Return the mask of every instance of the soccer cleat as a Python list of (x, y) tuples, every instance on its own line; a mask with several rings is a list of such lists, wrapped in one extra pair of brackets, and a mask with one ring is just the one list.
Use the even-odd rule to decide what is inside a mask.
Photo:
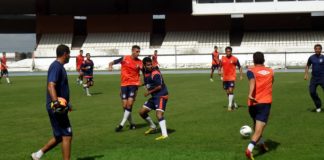
[(228, 106), (228, 111), (233, 111), (232, 106)]
[(253, 154), (250, 150), (246, 149), (245, 153), (246, 157), (250, 160), (254, 160)]
[(86, 95), (88, 96), (93, 96), (90, 94), (90, 93)]
[(318, 113), (322, 112), (321, 111), (321, 108), (317, 108), (316, 111)]
[(124, 127), (120, 125), (118, 126), (117, 126), (115, 130), (116, 132), (120, 132), (123, 128)]
[(220, 81), (223, 81), (223, 77), (219, 78), (222, 80)]
[(158, 141), (160, 140), (164, 140), (168, 138), (168, 136), (162, 136), (164, 135), (161, 136), (154, 139)]
[(210, 77), (210, 82), (214, 82), (215, 81), (211, 78)]
[(135, 130), (136, 128), (135, 124), (131, 124), (129, 127), (130, 130)]
[(39, 160), (41, 159), (37, 157), (36, 154), (37, 153), (32, 153), (31, 155), (31, 159), (34, 160)]
[(145, 135), (152, 134), (156, 133), (157, 132), (157, 128), (149, 128), (148, 130), (144, 132)]

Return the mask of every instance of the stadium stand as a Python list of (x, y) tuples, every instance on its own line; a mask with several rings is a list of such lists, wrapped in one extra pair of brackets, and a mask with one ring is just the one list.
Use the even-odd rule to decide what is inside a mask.
[(253, 47), (260, 46), (273, 47), (277, 46), (284, 47), (307, 47), (311, 48), (315, 45), (313, 44), (319, 43), (323, 44), (324, 42), (324, 32), (322, 31), (274, 31), (270, 32), (245, 32), (243, 38), (241, 45), (241, 47)]
[(38, 45), (36, 50), (52, 50), (56, 49), (57, 45), (60, 44), (64, 44), (70, 47), (71, 47), (72, 43), (73, 34), (71, 33), (45, 33), (47, 34), (43, 34)]
[(112, 49), (129, 48), (133, 45), (136, 44), (142, 47), (143, 48), (147, 48), (149, 47), (150, 39), (150, 33), (148, 32), (113, 32), (111, 33), (89, 33), (82, 47), (84, 49)]
[(167, 48), (176, 46), (180, 48), (184, 48), (203, 47), (208, 47), (213, 48), (211, 47), (215, 45), (222, 46), (228, 46), (230, 43), (229, 36), (229, 32), (227, 31), (194, 31), (192, 32), (168, 32), (166, 35), (164, 40), (162, 44), (162, 48)]

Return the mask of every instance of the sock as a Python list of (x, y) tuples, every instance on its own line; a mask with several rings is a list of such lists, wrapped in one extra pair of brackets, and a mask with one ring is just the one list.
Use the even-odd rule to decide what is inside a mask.
[(166, 123), (166, 119), (165, 121), (163, 117), (162, 119), (159, 119), (159, 124), (161, 129), (162, 135), (163, 136), (168, 136), (167, 132)]
[(44, 154), (42, 150), (40, 150), (36, 152), (36, 156), (37, 158), (41, 158), (43, 155)]
[(256, 142), (252, 141), (251, 141), (248, 146), (248, 149), (251, 153), (253, 151), (254, 147), (256, 144)]
[(264, 139), (261, 137), (257, 143), (259, 145), (264, 144)]
[(130, 114), (127, 120), (129, 121), (130, 125), (134, 125), (133, 118), (132, 120), (132, 115)]
[(10, 81), (8, 77), (6, 79), (8, 84), (9, 82), (10, 84)]
[(150, 126), (152, 128), (156, 128), (156, 126), (151, 118), (152, 117), (147, 116), (145, 119)]
[(90, 93), (89, 92), (89, 88), (87, 87), (84, 89), (86, 90), (86, 94), (89, 95)]
[(227, 106), (232, 106), (234, 98), (234, 94), (229, 94), (228, 99), (229, 101), (229, 105)]
[(120, 124), (121, 126), (125, 126), (124, 125), (128, 118), (131, 113), (131, 111), (130, 111), (126, 109), (125, 108), (123, 118)]

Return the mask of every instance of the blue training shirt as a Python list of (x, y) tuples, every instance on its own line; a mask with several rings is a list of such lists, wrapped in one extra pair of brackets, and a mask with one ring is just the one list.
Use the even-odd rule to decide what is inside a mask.
[(315, 77), (324, 77), (324, 55), (320, 55), (312, 54), (314, 55), (310, 56), (307, 62), (307, 66), (311, 66), (312, 64), (312, 76)]
[[(55, 60), (50, 66), (48, 72), (47, 79), (47, 83), (52, 82), (56, 84), (55, 86), (56, 94), (57, 92), (57, 97), (61, 97), (66, 99), (67, 103), (69, 103), (69, 88), (67, 74), (63, 64), (62, 64)], [(47, 89), (47, 99), (46, 103), (47, 109), (50, 109), (51, 98)]]
[(85, 68), (87, 69), (83, 70), (84, 76), (93, 76), (93, 72), (94, 64), (92, 60), (85, 60), (82, 65), (81, 68)]
[(158, 71), (152, 71), (154, 72), (145, 73), (144, 76), (144, 84), (145, 84), (147, 89), (150, 90), (154, 89), (156, 87), (161, 85), (162, 88), (159, 90), (151, 94), (153, 97), (158, 96), (163, 96), (168, 95), (168, 91), (163, 79), (163, 78), (160, 72)]

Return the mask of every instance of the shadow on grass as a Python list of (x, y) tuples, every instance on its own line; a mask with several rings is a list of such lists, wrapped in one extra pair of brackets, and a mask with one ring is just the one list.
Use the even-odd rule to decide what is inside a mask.
[(104, 93), (101, 92), (93, 92), (95, 93), (91, 93), (91, 95), (99, 95)]
[(77, 160), (91, 160), (102, 159), (100, 158), (104, 157), (104, 155), (94, 155), (96, 156), (91, 156), (85, 157), (77, 158)]
[[(316, 110), (316, 108), (308, 108), (307, 110), (308, 112), (312, 112), (317, 113)], [(322, 110), (323, 111), (319, 113), (321, 113), (324, 111)]]
[[(238, 109), (241, 108), (247, 108), (249, 106), (243, 105), (238, 104)], [(228, 107), (229, 106), (224, 106), (222, 107), (227, 109)]]
[(269, 152), (276, 150), (280, 144), (280, 143), (269, 139), (265, 141), (265, 143), (269, 149), (267, 152), (259, 149), (259, 152), (253, 156), (256, 157), (261, 156), (266, 153)]

